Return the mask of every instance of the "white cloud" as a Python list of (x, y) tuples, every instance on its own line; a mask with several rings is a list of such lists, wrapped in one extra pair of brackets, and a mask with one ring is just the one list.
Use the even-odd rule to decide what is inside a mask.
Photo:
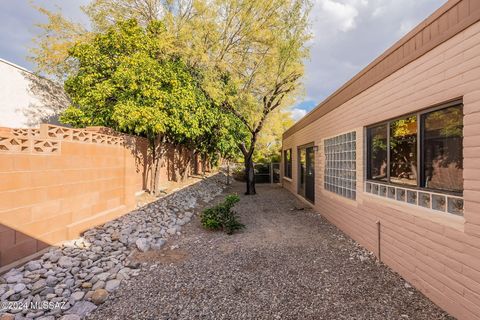
[(410, 31), (415, 27), (415, 22), (410, 20), (405, 20), (401, 22), (400, 27), (397, 34), (401, 37), (402, 36), (406, 34)]
[(296, 121), (300, 119), (304, 116), (306, 115), (307, 111), (303, 109), (298, 108), (294, 108), (290, 111), (291, 113), (292, 119)]
[(314, 38), (310, 44), (310, 59), (305, 61), (305, 95), (304, 100), (313, 100), (318, 104), (361, 70), (418, 23), (430, 15), (447, 0), (316, 0), (312, 9), (311, 19)]
[(320, 2), (322, 13), (322, 18), (329, 20), (332, 25), (339, 30), (343, 32), (346, 32), (355, 28), (355, 19), (358, 15), (358, 11), (353, 3), (342, 3), (337, 1), (331, 0), (321, 0)]
[(372, 15), (374, 17), (379, 17), (385, 14), (386, 8), (384, 6), (380, 6), (378, 7), (377, 7), (373, 10)]

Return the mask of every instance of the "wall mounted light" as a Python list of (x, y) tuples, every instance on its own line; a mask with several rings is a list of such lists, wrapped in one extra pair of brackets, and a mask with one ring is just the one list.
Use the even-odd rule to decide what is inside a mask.
[(318, 152), (319, 148), (318, 149), (318, 145), (317, 145), (313, 146), (313, 148), (314, 152)]

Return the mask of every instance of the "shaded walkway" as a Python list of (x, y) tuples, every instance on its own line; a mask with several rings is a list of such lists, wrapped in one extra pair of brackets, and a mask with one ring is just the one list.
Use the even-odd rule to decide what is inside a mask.
[[(185, 229), (185, 233), (176, 240), (168, 243), (174, 247), (157, 252), (149, 252), (136, 255), (138, 260), (146, 265), (136, 279), (125, 284), (115, 293), (116, 298), (99, 307), (89, 318), (97, 319), (364, 319), (450, 319), (447, 315), (421, 294), (407, 285), (403, 279), (384, 266), (378, 266), (372, 258), (341, 232), (318, 215), (309, 210), (297, 210), (301, 205), (288, 191), (276, 186), (259, 185), (257, 196), (243, 196), (236, 208), (247, 227), (243, 232), (232, 236), (204, 231), (196, 217)], [(228, 192), (243, 192), (243, 185), (236, 183)]]

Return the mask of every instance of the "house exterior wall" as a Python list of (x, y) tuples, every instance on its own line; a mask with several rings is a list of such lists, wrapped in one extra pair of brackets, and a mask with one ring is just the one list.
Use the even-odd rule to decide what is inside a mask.
[(58, 113), (69, 105), (69, 100), (64, 92), (62, 87), (44, 78), (38, 76), (27, 70), (1, 59), (0, 60), (0, 127), (25, 128), (31, 128), (36, 127), (41, 123), (57, 123)]
[[(334, 107), (327, 107), (327, 112), (314, 110), (284, 135), (283, 150), (292, 149), (292, 179), (282, 178), (282, 185), (296, 195), (298, 180), (298, 158), (297, 147), (313, 142), (318, 149), (315, 154), (315, 198), (314, 209), (370, 251), (378, 254), (377, 220), (380, 224), (380, 248), (382, 261), (396, 271), (438, 305), (459, 319), (480, 319), (480, 22), (475, 23), (379, 81)], [(435, 211), (365, 193), (365, 126), (407, 114), (459, 98), (463, 99), (464, 125), (464, 160), (463, 181), (464, 217)], [(351, 131), (356, 131), (356, 200), (349, 200), (324, 189), (324, 140)], [(443, 9), (466, 2), (474, 10), (479, 1), (449, 1)]]

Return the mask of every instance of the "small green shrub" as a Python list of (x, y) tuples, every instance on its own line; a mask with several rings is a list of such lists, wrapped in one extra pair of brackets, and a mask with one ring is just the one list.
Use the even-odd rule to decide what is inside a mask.
[(231, 234), (240, 229), (244, 228), (246, 226), (239, 222), (236, 212), (232, 210), (233, 206), (240, 201), (239, 195), (228, 195), (223, 202), (213, 207), (204, 210), (201, 215), (201, 222), (204, 228), (211, 230), (222, 230), (228, 234)]

